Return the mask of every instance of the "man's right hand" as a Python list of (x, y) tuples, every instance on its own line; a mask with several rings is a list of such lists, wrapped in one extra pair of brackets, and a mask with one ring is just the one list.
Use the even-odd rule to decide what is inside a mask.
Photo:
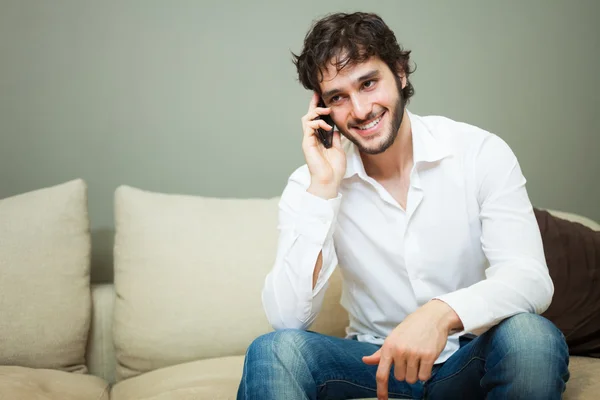
[(325, 115), (331, 112), (331, 108), (321, 108), (317, 107), (319, 97), (317, 93), (314, 93), (310, 103), (307, 114), (302, 117), (303, 135), (302, 147), (307, 165), (311, 176), (311, 184), (307, 191), (312, 194), (327, 199), (336, 198), (341, 182), (346, 170), (346, 156), (344, 151), (341, 146), (340, 131), (334, 131), (332, 147), (328, 149), (319, 141), (317, 134), (316, 129), (320, 127), (324, 129), (331, 130), (331, 126), (321, 119), (315, 119), (320, 115)]

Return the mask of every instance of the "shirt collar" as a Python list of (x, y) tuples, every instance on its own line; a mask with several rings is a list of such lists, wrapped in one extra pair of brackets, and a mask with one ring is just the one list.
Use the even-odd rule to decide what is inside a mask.
[(346, 179), (356, 175), (363, 179), (367, 177), (364, 165), (360, 156), (357, 146), (350, 141), (344, 137), (342, 137), (342, 145), (344, 150), (346, 154), (346, 171), (344, 177)]
[(450, 150), (446, 144), (434, 136), (430, 128), (421, 117), (411, 113), (407, 109), (411, 124), (413, 144), (413, 161), (415, 165), (420, 162), (437, 162), (450, 155)]
[[(438, 139), (433, 136), (430, 129), (424, 122), (421, 117), (406, 110), (410, 123), (412, 133), (413, 147), (413, 161), (415, 165), (421, 162), (434, 162), (439, 161), (450, 155), (449, 149)], [(346, 154), (346, 172), (344, 179), (357, 175), (364, 180), (368, 176), (356, 145), (342, 136), (342, 145)]]
[[(413, 161), (415, 165), (421, 162), (436, 162), (450, 155), (449, 149), (438, 139), (433, 136), (430, 129), (420, 117), (406, 110), (410, 120), (411, 126), (413, 145)], [(347, 164), (344, 179), (357, 175), (364, 180), (367, 176), (365, 169), (357, 147), (347, 139), (342, 137), (342, 144), (347, 157)]]

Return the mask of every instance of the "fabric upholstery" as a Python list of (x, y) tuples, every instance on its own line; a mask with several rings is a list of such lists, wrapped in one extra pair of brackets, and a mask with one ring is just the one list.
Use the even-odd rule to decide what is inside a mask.
[[(235, 356), (214, 359), (210, 359), (182, 364), (157, 370), (119, 383), (112, 389), (111, 400), (183, 400), (208, 399), (235, 399), (243, 368), (244, 356)], [(571, 378), (567, 385), (567, 390), (563, 398), (567, 400), (596, 400), (600, 389), (600, 360), (573, 356), (570, 361)]]
[(541, 208), (537, 210), (547, 211), (554, 216), (568, 221), (575, 222), (579, 223), (595, 231), (600, 231), (600, 223), (597, 222), (587, 217), (577, 214), (563, 211), (548, 209), (541, 209)]
[(554, 323), (565, 335), (571, 354), (591, 356), (600, 358), (600, 231), (596, 231), (578, 222), (569, 221), (551, 214), (547, 211), (535, 209), (535, 213), (541, 231), (548, 268), (554, 284), (554, 295), (551, 305), (543, 315)]
[(226, 357), (196, 361), (159, 369), (118, 383), (113, 387), (111, 394), (111, 400), (181, 400), (212, 399), (216, 400), (225, 399), (235, 399), (238, 385), (242, 375), (244, 356), (232, 356)]
[[(271, 330), (262, 307), (261, 292), (265, 277), (273, 265), (277, 242), (278, 199), (219, 199), (148, 192), (122, 185), (115, 193), (115, 288), (116, 292), (115, 315), (113, 330), (118, 362), (117, 380), (134, 376), (140, 373), (184, 362), (227, 355), (242, 355), (254, 338)], [(348, 317), (339, 311), (339, 290), (335, 289), (331, 293), (337, 297), (321, 320), (314, 327), (330, 334), (342, 334)]]
[(91, 307), (89, 279), (90, 263), (90, 240), (87, 204), (87, 187), (83, 180), (78, 179), (58, 185), (18, 195), (0, 200), (0, 317), (0, 365), (16, 365), (35, 368), (46, 368), (85, 372), (85, 352), (90, 323)]
[(162, 367), (194, 360), (225, 355), (241, 354), (254, 337), (269, 330), (260, 302), (260, 286), (275, 253), (276, 206), (274, 200), (224, 200), (152, 193), (128, 187), (120, 187), (115, 193), (115, 286), (116, 294), (113, 329), (118, 363), (117, 380)]
[(109, 384), (96, 376), (45, 369), (36, 369), (14, 366), (0, 366), (0, 399), (13, 400), (109, 400)]
[(112, 330), (114, 299), (114, 288), (112, 284), (97, 284), (92, 286), (92, 296), (93, 304), (92, 321), (90, 335), (88, 340), (87, 363), (89, 373), (100, 377), (113, 384), (115, 380), (115, 369), (116, 361), (114, 347), (112, 337)]
[(571, 356), (569, 365), (570, 377), (563, 400), (597, 400), (600, 393), (600, 360), (595, 358)]

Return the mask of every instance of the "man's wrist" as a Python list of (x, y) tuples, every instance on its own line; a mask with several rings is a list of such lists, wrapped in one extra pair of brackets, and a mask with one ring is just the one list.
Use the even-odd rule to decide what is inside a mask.
[(326, 186), (315, 184), (311, 184), (307, 190), (307, 192), (312, 194), (318, 197), (320, 197), (326, 200), (329, 200), (337, 197), (338, 193), (337, 187), (334, 185), (330, 185)]
[(437, 299), (433, 299), (431, 302), (436, 305), (436, 307), (440, 309), (440, 320), (441, 328), (449, 334), (459, 331), (463, 329), (463, 325), (461, 320), (457, 313), (448, 304), (441, 300)]

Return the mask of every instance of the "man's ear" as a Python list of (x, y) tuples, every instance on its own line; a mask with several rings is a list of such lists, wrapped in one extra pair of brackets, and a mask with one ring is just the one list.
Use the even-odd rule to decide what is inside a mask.
[(406, 86), (407, 82), (406, 75), (400, 63), (398, 62), (396, 66), (396, 73), (397, 75), (400, 79), (402, 83), (402, 88), (403, 90)]
[(402, 88), (403, 90), (406, 86), (407, 82), (406, 75), (402, 73), (402, 74), (399, 75), (401, 79), (402, 84)]

